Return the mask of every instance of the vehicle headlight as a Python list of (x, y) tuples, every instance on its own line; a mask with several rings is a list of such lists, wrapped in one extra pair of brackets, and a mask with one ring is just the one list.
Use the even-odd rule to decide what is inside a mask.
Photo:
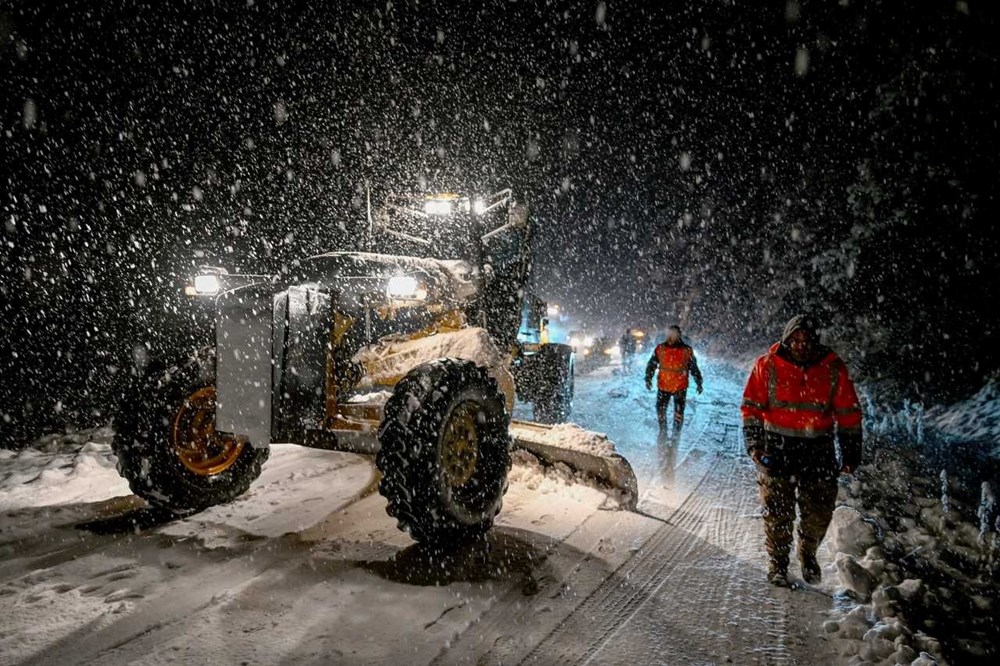
[(420, 283), (414, 276), (395, 276), (390, 278), (387, 287), (387, 294), (390, 299), (413, 300), (421, 297)]
[(213, 295), (218, 293), (221, 288), (221, 282), (218, 275), (212, 274), (197, 275), (194, 279), (194, 291), (199, 295)]
[(437, 199), (432, 199), (425, 202), (424, 207), (424, 212), (428, 215), (435, 215), (439, 216), (450, 215), (453, 210), (453, 206), (451, 200)]

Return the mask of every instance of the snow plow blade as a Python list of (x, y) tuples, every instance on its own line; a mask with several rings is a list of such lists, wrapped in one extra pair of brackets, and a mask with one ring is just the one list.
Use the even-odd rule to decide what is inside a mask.
[(514, 446), (523, 449), (548, 464), (563, 463), (576, 472), (581, 473), (618, 492), (622, 506), (625, 510), (635, 510), (638, 499), (637, 479), (629, 462), (615, 451), (614, 444), (603, 434), (585, 430), (573, 424), (546, 425), (523, 421), (511, 421), (510, 431)]

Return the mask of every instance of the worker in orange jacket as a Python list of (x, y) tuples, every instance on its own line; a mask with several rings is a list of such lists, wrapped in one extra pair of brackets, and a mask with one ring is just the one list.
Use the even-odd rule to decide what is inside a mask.
[[(862, 449), (861, 412), (855, 389), (844, 362), (831, 350), (819, 343), (815, 319), (799, 314), (787, 323), (780, 341), (755, 362), (746, 385), (741, 408), (746, 449), (757, 468), (764, 514), (765, 544), (769, 557), (768, 579), (773, 585), (788, 586), (787, 572), (797, 505), (799, 516), (797, 553), (803, 578), (808, 583), (818, 583), (822, 573), (816, 558), (816, 551), (828, 528), (835, 505), (838, 473), (851, 473), (860, 463)], [(835, 437), (841, 451), (838, 462)]]
[(689, 384), (688, 375), (694, 376), (698, 394), (703, 393), (703, 380), (692, 348), (683, 341), (680, 328), (675, 325), (668, 328), (665, 342), (657, 345), (646, 367), (645, 382), (647, 390), (652, 390), (652, 377), (658, 370), (656, 408), (659, 425), (662, 430), (666, 427), (666, 410), (672, 398), (674, 402), (674, 421), (676, 429), (682, 425), (686, 401), (686, 392)]

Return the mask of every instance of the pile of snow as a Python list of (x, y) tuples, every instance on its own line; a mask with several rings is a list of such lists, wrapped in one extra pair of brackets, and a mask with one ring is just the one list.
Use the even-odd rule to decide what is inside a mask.
[(391, 397), (392, 393), (386, 390), (381, 390), (368, 393), (362, 393), (353, 395), (348, 398), (347, 402), (351, 404), (378, 404), (383, 405)]
[(862, 394), (862, 400), (866, 413), (866, 432), (889, 438), (904, 436), (914, 441), (918, 446), (924, 444), (926, 435), (933, 435), (945, 442), (985, 442), (996, 443), (991, 455), (1000, 458), (1000, 378), (993, 378), (971, 398), (951, 405), (939, 405), (926, 408), (920, 402), (904, 401), (901, 407), (895, 406), (879, 405), (869, 396)]
[(569, 450), (577, 451), (601, 457), (607, 457), (616, 453), (616, 447), (606, 434), (586, 430), (575, 424), (569, 423), (553, 425), (546, 434), (544, 440), (546, 444)]
[(854, 508), (847, 506), (839, 506), (834, 512), (828, 534), (837, 552), (853, 555), (860, 555), (879, 542), (875, 524)]
[[(950, 477), (920, 476), (918, 464), (905, 454), (882, 450), (875, 463), (861, 467), (858, 479), (848, 486), (847, 506), (837, 507), (829, 534), (840, 584), (836, 598), (849, 601), (824, 627), (841, 641), (841, 654), (853, 663), (920, 664), (942, 663), (942, 642), (962, 656), (981, 659), (994, 654), (995, 628), (989, 620), (995, 611), (995, 579), (998, 555), (997, 518), (992, 489), (984, 483), (978, 512), (948, 492), (958, 481)], [(928, 635), (943, 632), (942, 641)], [(919, 622), (919, 628), (909, 626), (909, 622)]]
[(116, 471), (116, 459), (111, 451), (112, 429), (103, 427), (62, 434), (47, 435), (23, 450), (0, 450), (0, 511), (13, 511), (23, 508), (105, 500), (112, 497), (131, 494), (127, 484)]
[(611, 503), (606, 505), (606, 509), (619, 509), (625, 507), (626, 501), (619, 491), (610, 491), (593, 478), (560, 462), (544, 463), (531, 453), (522, 449), (513, 449), (512, 454), (512, 467), (508, 477), (510, 483), (522, 486), (529, 490), (546, 495), (556, 494), (576, 500), (586, 502), (593, 501), (595, 491), (608, 498)]
[(914, 666), (945, 663), (938, 656), (942, 648), (936, 639), (910, 629), (901, 617), (906, 609), (913, 609), (923, 599), (924, 589), (922, 581), (914, 579), (900, 579), (895, 566), (887, 562), (880, 544), (881, 540), (873, 520), (852, 507), (841, 506), (835, 511), (830, 531), (831, 543), (836, 551), (835, 562), (841, 585), (837, 598), (854, 601), (831, 613), (831, 619), (824, 623), (824, 630), (839, 640), (841, 656), (849, 659), (849, 664), (910, 664)]
[[(926, 422), (948, 439), (979, 440), (984, 439), (1000, 443), (1000, 377), (990, 381), (977, 393), (969, 399), (950, 406), (930, 408), (925, 417)], [(994, 454), (1000, 456), (1000, 444)]]

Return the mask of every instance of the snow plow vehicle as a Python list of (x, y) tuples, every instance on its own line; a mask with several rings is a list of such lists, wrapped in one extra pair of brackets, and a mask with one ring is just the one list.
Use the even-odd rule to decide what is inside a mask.
[(522, 401), (532, 403), (534, 421), (548, 424), (565, 422), (571, 414), (575, 385), (574, 380), (576, 359), (574, 349), (570, 345), (550, 342), (546, 333), (548, 304), (536, 297), (528, 295), (523, 306), (521, 327), (518, 333), (518, 343), (513, 365), (517, 395)]
[(551, 420), (565, 413), (566, 381), (572, 382), (571, 354), (553, 347), (541, 361), (525, 362), (517, 337), (531, 265), (531, 226), (525, 208), (507, 190), (482, 198), (453, 195), (389, 197), (376, 213), (368, 212), (367, 252), (332, 252), (305, 259), (281, 275), (229, 274), (221, 269), (203, 269), (186, 289), (191, 296), (215, 302), (215, 344), (174, 362), (151, 363), (117, 418), (114, 445), (119, 470), (137, 496), (176, 515), (187, 515), (241, 496), (260, 473), (272, 442), (374, 454), (388, 513), (419, 542), (440, 543), (479, 536), (491, 528), (505, 494), (513, 447), (524, 448), (544, 463), (561, 463), (613, 490), (624, 508), (634, 507), (637, 485), (631, 468), (604, 436), (567, 425), (554, 427), (510, 420), (515, 397), (545, 403), (540, 412)]

